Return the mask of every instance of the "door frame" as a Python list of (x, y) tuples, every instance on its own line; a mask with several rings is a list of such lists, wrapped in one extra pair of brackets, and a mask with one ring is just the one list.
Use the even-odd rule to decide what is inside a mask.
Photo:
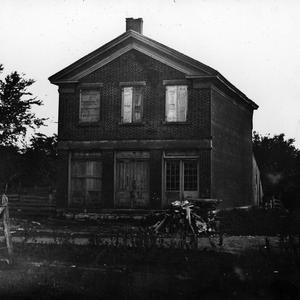
[[(116, 193), (117, 195), (117, 163), (119, 159), (127, 159), (135, 161), (147, 161), (149, 165), (148, 166), (148, 170), (147, 174), (148, 178), (147, 178), (149, 198), (149, 204), (148, 202), (149, 205), (151, 200), (150, 197), (150, 152), (146, 150), (143, 151), (139, 150), (134, 150), (130, 151), (126, 150), (118, 150), (114, 151), (114, 180), (113, 187), (114, 185), (113, 198), (113, 207), (117, 209), (118, 209), (117, 204)], [(133, 153), (137, 154), (137, 157), (126, 157), (126, 152), (128, 154)], [(124, 157), (119, 157), (118, 159), (118, 154), (121, 155), (125, 155)], [(135, 208), (129, 208), (132, 209), (137, 209)]]
[(162, 206), (165, 206), (169, 204), (168, 201), (166, 194), (167, 190), (166, 189), (166, 164), (168, 160), (176, 160), (180, 161), (180, 187), (179, 194), (180, 200), (184, 199), (184, 167), (181, 167), (184, 165), (184, 161), (186, 161), (193, 160), (197, 162), (197, 193), (199, 196), (200, 190), (199, 184), (200, 178), (200, 170), (199, 155), (193, 153), (192, 152), (190, 156), (188, 153), (180, 154), (181, 153), (171, 154), (166, 155), (165, 151), (163, 154), (162, 163)]

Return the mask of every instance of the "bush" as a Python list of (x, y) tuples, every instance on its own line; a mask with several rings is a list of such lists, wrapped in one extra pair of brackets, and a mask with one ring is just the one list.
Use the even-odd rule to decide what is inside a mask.
[(276, 235), (282, 233), (286, 233), (290, 232), (295, 233), (300, 233), (300, 226), (298, 226), (300, 222), (300, 211), (295, 211), (292, 213), (288, 213), (284, 211), (275, 209), (266, 210), (261, 208), (241, 209), (236, 208), (231, 210), (223, 210), (218, 212), (217, 217), (220, 221), (220, 228), (222, 232), (230, 234), (239, 235)]

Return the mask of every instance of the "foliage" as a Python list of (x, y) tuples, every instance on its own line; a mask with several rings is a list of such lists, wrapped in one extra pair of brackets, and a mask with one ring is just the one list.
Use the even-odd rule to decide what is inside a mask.
[(10, 191), (17, 192), (21, 191), (24, 188), (29, 188), (37, 186), (43, 186), (54, 187), (56, 178), (57, 158), (57, 153), (56, 149), (57, 143), (57, 135), (49, 136), (39, 133), (38, 133), (32, 137), (28, 146), (22, 151), (16, 146), (12, 145), (0, 146), (0, 163), (1, 167), (0, 174), (0, 182), (3, 189), (7, 183)]
[(261, 173), (262, 182), (265, 196), (268, 197), (274, 196), (282, 201), (286, 207), (291, 209), (299, 207), (300, 199), (300, 151), (294, 145), (295, 139), (286, 139), (284, 134), (275, 135), (272, 137), (269, 135), (263, 136), (254, 131), (253, 138), (253, 149), (256, 160)]
[(221, 231), (227, 234), (238, 235), (275, 235), (279, 234), (286, 229), (285, 223), (287, 219), (287, 213), (283, 211), (275, 209), (269, 210), (254, 207), (254, 208), (248, 210), (242, 209), (222, 210), (217, 213), (217, 217), (220, 221)]
[(160, 232), (174, 233), (175, 232), (191, 232), (196, 235), (201, 234), (207, 234), (212, 231), (216, 229), (213, 211), (216, 207), (218, 205), (218, 201), (213, 201), (209, 202), (205, 201), (193, 201), (191, 199), (183, 201), (176, 201), (172, 202), (168, 210), (162, 213), (158, 213), (153, 215), (148, 216), (149, 221), (154, 221), (155, 219), (155, 224), (152, 224), (151, 228), (157, 233)]
[(23, 185), (29, 186), (33, 183), (40, 186), (48, 185), (54, 187), (56, 179), (57, 151), (56, 149), (57, 145), (57, 135), (49, 136), (39, 133), (38, 133), (31, 138), (29, 147), (27, 147), (22, 155), (22, 174), (21, 179)]
[(20, 163), (20, 155), (18, 147), (12, 145), (8, 146), (1, 146), (0, 144), (0, 167), (1, 165), (0, 174), (0, 193), (2, 193), (5, 189), (5, 187), (7, 183), (12, 181), (17, 177), (19, 172), (18, 167)]
[[(32, 111), (32, 107), (42, 105), (42, 101), (37, 99), (36, 97), (32, 97), (32, 93), (27, 90), (35, 81), (31, 79), (26, 79), (16, 71), (15, 71), (5, 77), (4, 80), (0, 79), (0, 145), (15, 145), (20, 139), (24, 138), (29, 127), (33, 129), (38, 128), (43, 125), (46, 119), (37, 117)], [(3, 71), (3, 67), (0, 63), (0, 75)]]

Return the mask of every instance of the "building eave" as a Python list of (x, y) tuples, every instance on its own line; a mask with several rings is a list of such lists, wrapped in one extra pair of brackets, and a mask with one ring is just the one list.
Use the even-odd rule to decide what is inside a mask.
[[(145, 54), (185, 74), (188, 79), (214, 78), (244, 101), (254, 109), (258, 108), (257, 104), (251, 100), (216, 70), (200, 62), (154, 40), (132, 30), (129, 30), (97, 49), (68, 66), (60, 71), (49, 77), (49, 81), (54, 84), (58, 85), (66, 83), (78, 83), (81, 78), (100, 68), (128, 51), (133, 49)], [(106, 52), (110, 50), (113, 51), (114, 47), (128, 40), (128, 44), (109, 55), (105, 56)], [(101, 55), (104, 55), (98, 62), (82, 70), (81, 68), (85, 65), (91, 64), (91, 61), (101, 57)], [(78, 73), (73, 74), (78, 68)]]
[(234, 93), (235, 94), (242, 100), (252, 107), (254, 110), (258, 109), (259, 106), (253, 101), (250, 99), (243, 93), (226, 79), (224, 76), (219, 73), (215, 75), (206, 76), (190, 75), (186, 75), (186, 78), (189, 79), (214, 79), (218, 81), (224, 86)]
[[(141, 43), (145, 45), (144, 50), (147, 46), (152, 49), (152, 52), (157, 51), (164, 54), (185, 64), (187, 68), (198, 69), (200, 73), (204, 73), (208, 75), (217, 73), (217, 71), (175, 50), (162, 44), (143, 35), (131, 30), (129, 30), (111, 41), (85, 56), (58, 72), (48, 78), (51, 83), (55, 84), (63, 80), (67, 81), (68, 74), (83, 66), (99, 56), (123, 42), (128, 39), (132, 39), (136, 41)], [(137, 45), (137, 42), (132, 44)]]

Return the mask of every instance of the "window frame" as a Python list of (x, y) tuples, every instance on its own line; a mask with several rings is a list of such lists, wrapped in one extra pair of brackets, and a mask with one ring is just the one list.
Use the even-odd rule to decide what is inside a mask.
[[(164, 122), (168, 124), (186, 124), (188, 121), (188, 107), (189, 89), (188, 84), (184, 83), (180, 83), (176, 84), (164, 84), (165, 86), (165, 118)], [(170, 88), (171, 87), (176, 87), (176, 110), (175, 112), (176, 116), (176, 120), (168, 120), (169, 107), (168, 96), (168, 88)], [(185, 111), (184, 120), (179, 120), (178, 117), (178, 92), (178, 88), (180, 87), (184, 87), (186, 88)]]
[[(143, 115), (144, 95), (144, 84), (130, 84), (128, 85), (124, 84), (122, 85), (121, 86), (121, 120), (120, 124), (124, 125), (137, 124), (142, 124), (143, 120)], [(124, 96), (125, 90), (126, 88), (130, 88), (132, 89), (131, 100), (131, 117), (129, 122), (125, 122), (124, 119)], [(141, 97), (140, 112), (140, 118), (139, 120), (135, 120), (134, 116), (135, 112), (135, 104), (134, 106), (135, 92), (138, 89)]]
[[(165, 183), (164, 186), (165, 192), (177, 192), (182, 193), (186, 192), (191, 191), (199, 192), (199, 188), (200, 176), (199, 172), (200, 167), (199, 166), (199, 162), (198, 158), (192, 157), (165, 157), (165, 172), (164, 179)], [(173, 163), (177, 161), (179, 168), (178, 178), (179, 182), (179, 188), (178, 190), (174, 189), (168, 189), (168, 173), (167, 175), (168, 167), (168, 163)], [(186, 179), (185, 168), (186, 168), (185, 163), (194, 163), (196, 168), (196, 189), (188, 190), (190, 189), (185, 189), (186, 182), (185, 182), (187, 178)]]
[[(97, 86), (81, 86), (79, 92), (79, 113), (78, 117), (80, 125), (81, 124), (95, 124), (101, 121), (101, 106), (102, 108), (101, 101), (101, 88)], [(98, 116), (97, 120), (89, 120), (83, 119), (81, 118), (82, 108), (82, 92), (84, 91), (97, 91), (97, 92), (99, 96), (99, 105), (98, 112), (97, 116)]]
[[(69, 154), (69, 169), (68, 171), (69, 175), (68, 188), (68, 204), (71, 208), (73, 205), (77, 206), (78, 204), (87, 207), (91, 205), (99, 205), (99, 206), (103, 205), (103, 199), (102, 195), (103, 191), (103, 165), (102, 154), (99, 152), (74, 152)], [(77, 190), (73, 188), (73, 182), (76, 180), (81, 180), (84, 184), (85, 188), (84, 189), (84, 195), (83, 202), (79, 204), (73, 201), (73, 192), (76, 192)], [(87, 172), (88, 168), (88, 164), (100, 164), (100, 171), (99, 175), (93, 174), (88, 174)], [(94, 192), (94, 191), (98, 192), (99, 196), (97, 203), (88, 202), (88, 192)], [(87, 182), (90, 180), (96, 180), (100, 181), (100, 186), (96, 189), (88, 190)], [(77, 163), (83, 163), (84, 167), (84, 174), (74, 174), (74, 168)]]

